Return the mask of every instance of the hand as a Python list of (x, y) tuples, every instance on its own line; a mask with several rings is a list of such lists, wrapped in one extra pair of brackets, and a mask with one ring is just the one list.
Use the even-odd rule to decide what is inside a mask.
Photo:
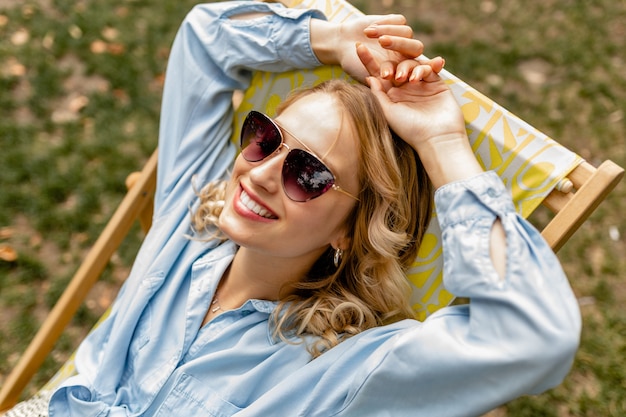
[(365, 45), (357, 45), (357, 54), (370, 75), (366, 81), (382, 106), (389, 125), (396, 133), (416, 149), (421, 142), (435, 138), (457, 136), (466, 140), (466, 135), (464, 119), (459, 106), (448, 87), (438, 75), (445, 63), (442, 58), (426, 59), (406, 59), (397, 63), (393, 70), (385, 69), (389, 62), (380, 63)]
[(381, 105), (391, 128), (417, 151), (424, 166), (435, 188), (451, 182), (471, 177), (483, 171), (478, 163), (469, 144), (463, 114), (451, 91), (438, 74), (442, 70), (444, 63), (442, 58), (410, 60), (400, 61), (395, 67), (392, 77), (380, 75), (382, 66), (365, 45), (358, 45), (357, 53), (363, 64), (371, 75), (366, 81)]
[(322, 63), (329, 64), (340, 64), (343, 70), (359, 81), (364, 82), (365, 78), (370, 74), (355, 51), (355, 44), (361, 44), (368, 48), (373, 59), (380, 63), (381, 71), (385, 72), (386, 77), (392, 76), (398, 63), (421, 56), (423, 49), (423, 44), (418, 40), (412, 39), (413, 33), (412, 29), (406, 25), (406, 19), (401, 15), (387, 15), (385, 16), (364, 16), (339, 24), (335, 24), (315, 19), (311, 20), (311, 40), (314, 51)]

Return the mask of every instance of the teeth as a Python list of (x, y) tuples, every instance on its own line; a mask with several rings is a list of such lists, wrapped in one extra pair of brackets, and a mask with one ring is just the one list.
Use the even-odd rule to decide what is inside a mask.
[(242, 190), (240, 197), (240, 199), (243, 204), (247, 208), (260, 216), (267, 218), (276, 218), (269, 211), (264, 208), (253, 201), (246, 192)]

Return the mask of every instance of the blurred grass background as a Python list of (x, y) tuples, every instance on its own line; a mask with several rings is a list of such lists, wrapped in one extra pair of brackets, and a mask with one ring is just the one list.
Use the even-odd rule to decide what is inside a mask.
[[(129, 172), (139, 169), (156, 145), (161, 90), (168, 51), (178, 25), (194, 2), (187, 0), (110, 0), (106, 2), (82, 0), (0, 0), (0, 386), (124, 194), (124, 180)], [(420, 2), (408, 0), (358, 0), (353, 3), (366, 13), (405, 13), (419, 38), (426, 42), (426, 56), (444, 55), (447, 69), (596, 165), (606, 158), (626, 167), (626, 2), (622, 0), (530, 0), (522, 3), (491, 0), (449, 0), (445, 2)], [(572, 372), (563, 385), (543, 395), (519, 399), (495, 411), (493, 416), (626, 416), (626, 223), (624, 219), (626, 187), (622, 183), (558, 254), (580, 300), (584, 321), (583, 341)], [(54, 373), (110, 302), (127, 273), (140, 241), (138, 227), (120, 250), (27, 391), (30, 395)], [(547, 214), (540, 214), (535, 220), (544, 222)]]

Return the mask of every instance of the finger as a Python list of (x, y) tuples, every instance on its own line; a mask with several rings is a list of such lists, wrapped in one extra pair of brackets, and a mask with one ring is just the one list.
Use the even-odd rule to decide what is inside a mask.
[(374, 18), (374, 23), (380, 25), (406, 25), (407, 21), (406, 16), (399, 14), (388, 14), (386, 15), (371, 16)]
[[(372, 92), (381, 104), (390, 102), (389, 98), (380, 79), (372, 76), (366, 78), (366, 82)], [(385, 108), (385, 106), (382, 107)]]
[(381, 106), (386, 119), (389, 120), (389, 114), (392, 110), (393, 103), (391, 99), (388, 95), (380, 79), (373, 77), (367, 77), (366, 82), (370, 88), (374, 96)]
[(413, 31), (411, 27), (406, 25), (388, 25), (376, 23), (371, 25), (364, 29), (365, 35), (371, 38), (375, 38), (386, 35), (391, 36), (395, 36), (405, 38), (413, 38)]
[(387, 50), (396, 52), (408, 57), (415, 58), (419, 56), (423, 53), (424, 47), (423, 43), (416, 39), (410, 39), (394, 36), (384, 35), (377, 39), (381, 47)]
[[(409, 82), (425, 81), (428, 82), (438, 81), (440, 78), (438, 74), (440, 73), (445, 65), (445, 60), (441, 57), (437, 57), (432, 59), (423, 58), (413, 61), (418, 64), (410, 70), (411, 66), (407, 65), (407, 69), (411, 74), (409, 77)], [(400, 64), (408, 64), (408, 61)]]
[(430, 65), (434, 72), (438, 73), (442, 70), (445, 65), (445, 61), (446, 60), (441, 57), (435, 57), (437, 58), (433, 58), (430, 62)]
[[(379, 74), (382, 79), (392, 81), (395, 79), (397, 63), (392, 61), (384, 61), (380, 63), (379, 62), (380, 70)], [(370, 74), (373, 75), (379, 75), (377, 74)]]
[(433, 82), (441, 80), (439, 76), (428, 63), (423, 65), (420, 65), (414, 68), (409, 78), (409, 83), (418, 83), (422, 81), (427, 82)]
[(421, 64), (417, 61), (412, 59), (408, 59), (401, 62), (397, 65), (395, 70), (394, 79), (396, 83), (400, 83), (407, 82), (414, 68)]
[(369, 74), (374, 76), (378, 76), (382, 72), (379, 64), (372, 54), (370, 50), (364, 45), (360, 43), (356, 43), (356, 49), (357, 55)]

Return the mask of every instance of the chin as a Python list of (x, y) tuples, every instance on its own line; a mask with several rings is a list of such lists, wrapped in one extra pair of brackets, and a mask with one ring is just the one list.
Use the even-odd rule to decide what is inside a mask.
[(232, 211), (232, 207), (224, 207), (218, 219), (217, 226), (223, 235), (228, 239), (232, 241), (241, 246), (245, 239), (242, 233), (244, 227), (241, 223), (237, 221), (237, 217)]

